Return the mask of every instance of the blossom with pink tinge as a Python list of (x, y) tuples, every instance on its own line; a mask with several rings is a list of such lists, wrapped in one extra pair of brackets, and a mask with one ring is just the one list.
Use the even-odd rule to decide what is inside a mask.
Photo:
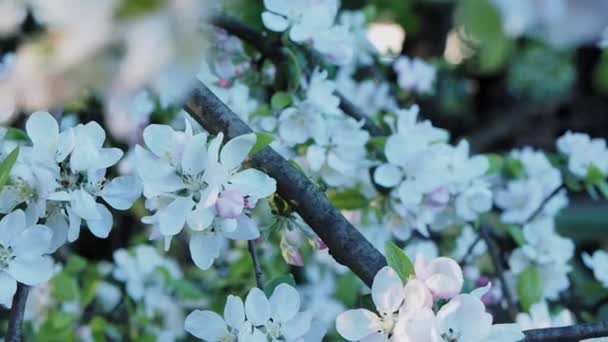
[(443, 299), (449, 299), (459, 294), (462, 288), (464, 282), (462, 269), (455, 261), (449, 258), (443, 257), (436, 258), (429, 261), (422, 255), (418, 254), (415, 260), (415, 267), (416, 279), (421, 280), (427, 287), (435, 297)]

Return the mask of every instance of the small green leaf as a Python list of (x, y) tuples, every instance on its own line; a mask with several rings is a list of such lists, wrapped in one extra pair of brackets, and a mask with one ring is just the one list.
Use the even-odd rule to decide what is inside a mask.
[(336, 208), (341, 209), (351, 210), (364, 208), (369, 206), (369, 200), (359, 191), (355, 189), (345, 189), (347, 190), (337, 191), (332, 190), (327, 192), (327, 196), (330, 201)]
[(249, 117), (251, 118), (258, 117), (263, 117), (272, 115), (272, 110), (271, 112), (269, 105), (264, 103), (255, 109), (254, 111), (250, 113)]
[(522, 178), (526, 176), (525, 168), (523, 164), (519, 159), (511, 158), (507, 158), (505, 161), (505, 170), (508, 176), (512, 178)]
[(517, 282), (517, 290), (520, 300), (521, 305), (524, 311), (529, 311), (530, 307), (541, 300), (542, 296), (542, 286), (540, 274), (538, 269), (535, 265), (530, 265), (519, 274)]
[(516, 243), (520, 246), (522, 246), (526, 244), (526, 240), (520, 227), (516, 225), (507, 225), (506, 227), (508, 232)]
[(486, 173), (488, 174), (492, 174), (497, 173), (501, 171), (505, 163), (503, 157), (497, 154), (485, 154), (486, 158), (487, 158), (489, 163), (489, 167)]
[(393, 243), (389, 241), (385, 246), (385, 253), (387, 262), (390, 267), (394, 269), (404, 283), (405, 283), (409, 280), (410, 276), (414, 275), (414, 267), (412, 263), (405, 253), (397, 246)]
[(271, 134), (263, 132), (257, 132), (255, 133), (256, 137), (256, 142), (255, 144), (249, 153), (249, 157), (253, 156), (263, 149), (264, 148), (271, 144), (274, 140), (274, 136)]
[(64, 267), (64, 272), (73, 274), (77, 273), (81, 271), (85, 268), (87, 264), (86, 259), (83, 258), (77, 255), (71, 255), (68, 259)]
[(93, 337), (94, 342), (106, 342), (105, 333), (107, 329), (108, 323), (103, 317), (99, 316), (95, 316), (90, 322), (89, 327), (90, 325)]
[(271, 101), (271, 107), (276, 110), (278, 110), (282, 109), (286, 107), (291, 103), (291, 99), (289, 94), (285, 92), (277, 92), (272, 96)]
[(377, 150), (383, 151), (387, 141), (388, 137), (384, 136), (378, 136), (370, 138), (367, 144), (369, 147), (379, 149)]
[(594, 165), (590, 165), (588, 169), (587, 174), (585, 178), (586, 183), (594, 185), (604, 180), (606, 176), (605, 176), (601, 170)]
[(121, 5), (117, 7), (116, 16), (120, 19), (129, 19), (142, 16), (157, 10), (163, 6), (164, 1), (160, 0), (128, 0), (124, 1), (120, 1)]
[(272, 279), (264, 284), (264, 291), (267, 296), (271, 296), (275, 288), (282, 283), (285, 283), (295, 287), (295, 279), (294, 279), (292, 274), (288, 274), (286, 275), (280, 276), (273, 279)]
[(52, 296), (59, 301), (70, 301), (78, 299), (80, 296), (80, 292), (77, 281), (74, 277), (64, 273), (61, 273), (53, 277), (50, 281)]
[(29, 138), (27, 134), (22, 130), (17, 128), (9, 127), (6, 132), (4, 139), (8, 140), (19, 141), (29, 141)]
[(19, 153), (19, 147), (16, 147), (0, 164), (0, 191), (8, 181), (11, 170), (17, 160)]

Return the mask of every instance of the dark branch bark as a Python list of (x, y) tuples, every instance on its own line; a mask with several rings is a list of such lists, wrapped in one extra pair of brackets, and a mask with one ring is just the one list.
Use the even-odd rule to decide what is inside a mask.
[(13, 298), (12, 304), (9, 316), (9, 322), (7, 334), (5, 341), (8, 342), (22, 342), (22, 325), (26, 303), (29, 291), (29, 286), (19, 283), (15, 294)]
[(526, 336), (523, 342), (547, 341), (556, 342), (575, 342), (586, 339), (608, 336), (608, 321), (602, 321), (598, 322), (579, 324), (571, 326), (553, 328), (537, 329), (523, 331)]
[[(210, 21), (215, 26), (223, 29), (228, 33), (240, 38), (258, 50), (263, 55), (279, 65), (287, 62), (287, 57), (279, 41), (270, 39), (267, 35), (252, 28), (235, 19), (225, 16), (217, 16)], [(342, 94), (335, 90), (334, 95), (338, 96), (340, 100), (340, 108), (344, 113), (358, 121), (364, 121), (363, 128), (367, 130), (372, 136), (379, 136), (383, 135), (382, 130), (362, 111), (358, 108)]]
[[(326, 197), (306, 176), (296, 169), (286, 160), (270, 148), (266, 147), (249, 160), (253, 166), (263, 170), (277, 181), (277, 191), (318, 235), (329, 248), (331, 254), (338, 262), (348, 267), (370, 287), (374, 276), (386, 263), (385, 259), (363, 236), (356, 228), (352, 226), (330, 202)], [(224, 104), (204, 85), (200, 84), (186, 101), (185, 108), (202, 126), (212, 133), (224, 132), (229, 139), (252, 131), (243, 121)]]
[(483, 225), (479, 227), (479, 233), (481, 237), (487, 245), (487, 249), (490, 255), (495, 271), (496, 276), (497, 276), (500, 283), (503, 295), (507, 303), (508, 311), (511, 319), (514, 320), (518, 312), (517, 306), (514, 301), (504, 275), (504, 271), (501, 258), (499, 253), (498, 246), (494, 242), (487, 228)]
[(256, 248), (256, 243), (254, 240), (250, 240), (249, 242), (248, 240), (248, 250), (252, 258), (257, 287), (262, 290), (264, 290), (263, 274), (257, 253)]

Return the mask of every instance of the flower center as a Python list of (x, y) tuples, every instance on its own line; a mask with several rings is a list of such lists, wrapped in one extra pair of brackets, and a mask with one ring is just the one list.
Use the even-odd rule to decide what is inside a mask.
[(392, 313), (388, 313), (382, 312), (381, 315), (380, 323), (379, 325), (378, 332), (382, 334), (387, 335), (391, 334), (396, 322), (397, 318), (398, 318), (396, 314)]
[(447, 342), (458, 342), (458, 340), (460, 337), (460, 333), (451, 328), (449, 328), (448, 331), (445, 332), (441, 334), (442, 339)]
[(281, 327), (280, 323), (276, 322), (275, 322), (271, 320), (266, 325), (267, 332), (269, 336), (275, 339), (277, 339), (280, 337), (281, 333), (280, 329)]
[(0, 270), (6, 269), (7, 268), (10, 261), (14, 259), (14, 258), (11, 247), (4, 247), (0, 245)]

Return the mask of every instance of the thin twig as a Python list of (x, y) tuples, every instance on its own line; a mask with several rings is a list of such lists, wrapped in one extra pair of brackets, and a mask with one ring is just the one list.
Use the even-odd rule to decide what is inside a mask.
[(255, 240), (249, 240), (248, 243), (248, 250), (251, 256), (254, 268), (255, 275), (257, 287), (262, 290), (264, 290), (263, 274), (259, 260), (256, 250), (256, 245)]
[[(213, 25), (224, 30), (230, 34), (238, 37), (252, 46), (264, 56), (268, 58), (278, 65), (286, 63), (288, 59), (284, 49), (280, 41), (271, 39), (266, 34), (255, 29), (233, 18), (221, 15), (213, 18), (211, 22)], [(363, 121), (363, 128), (367, 130), (371, 136), (379, 136), (384, 135), (382, 131), (365, 113), (346, 98), (343, 94), (338, 91), (334, 91), (334, 95), (340, 99), (339, 107), (347, 115), (358, 121)]]
[(29, 286), (24, 284), (18, 283), (17, 289), (15, 294), (13, 298), (12, 304), (9, 316), (9, 324), (6, 339), (5, 337), (5, 342), (22, 342), (22, 326), (25, 308), (29, 291)]
[[(331, 203), (322, 191), (300, 171), (268, 146), (250, 158), (251, 165), (263, 170), (277, 181), (277, 192), (303, 219), (315, 232), (328, 247), (330, 252), (336, 261), (348, 267), (370, 287), (375, 275), (386, 263), (384, 256), (350, 223), (342, 215)], [(204, 85), (200, 83), (193, 91), (185, 104), (186, 111), (209, 132), (215, 134), (221, 131), (230, 139), (253, 131)]]
[(553, 192), (546, 197), (535, 211), (526, 219), (522, 225), (524, 225), (528, 224), (538, 217), (542, 212), (548, 203), (549, 202), (563, 189), (564, 189), (564, 185), (560, 185), (560, 186), (556, 188)]
[(498, 247), (493, 240), (488, 230), (485, 226), (481, 225), (479, 228), (479, 234), (486, 244), (489, 253), (495, 270), (496, 275), (500, 283), (503, 295), (507, 303), (508, 311), (511, 319), (515, 320), (518, 310), (516, 305), (514, 301), (504, 275), (504, 271)]
[(551, 341), (552, 342), (577, 342), (581, 340), (608, 336), (608, 321), (598, 321), (600, 322), (586, 323), (562, 327), (526, 330), (524, 333), (526, 337), (521, 342)]
[(460, 263), (459, 263), (461, 266), (464, 265), (472, 254), (475, 248), (479, 243), (482, 239), (481, 235), (480, 237), (479, 235), (474, 241), (468, 248), (466, 252), (460, 261)]

